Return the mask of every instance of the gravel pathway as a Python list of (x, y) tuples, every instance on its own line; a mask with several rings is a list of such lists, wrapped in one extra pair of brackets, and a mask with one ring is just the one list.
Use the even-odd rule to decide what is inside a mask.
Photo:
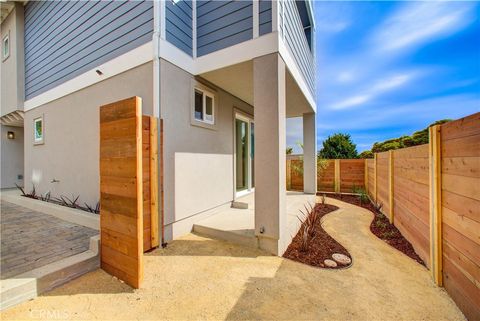
[(36, 299), (2, 313), (2, 320), (32, 318), (32, 313), (48, 311), (62, 315), (64, 319), (118, 319), (235, 320), (403, 320), (465, 320), (462, 314), (444, 290), (434, 285), (426, 268), (378, 239), (370, 232), (369, 227), (373, 214), (366, 210), (336, 200), (326, 199), (340, 209), (325, 216), (324, 229), (349, 250), (353, 260), (352, 267), (340, 270), (318, 269), (279, 257), (270, 256), (260, 251), (190, 234), (170, 243), (166, 249), (159, 249), (146, 255), (144, 288), (135, 291), (100, 270), (85, 275)]

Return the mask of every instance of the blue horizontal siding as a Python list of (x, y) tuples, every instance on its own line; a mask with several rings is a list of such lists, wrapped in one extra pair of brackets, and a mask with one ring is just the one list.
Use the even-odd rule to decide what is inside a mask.
[(284, 27), (281, 22), (281, 30), (285, 38), (285, 41), (298, 67), (301, 72), (312, 95), (315, 96), (315, 64), (312, 53), (308, 45), (301, 20), (295, 3), (287, 1), (282, 4), (284, 7), (280, 12), (284, 13), (283, 17), (280, 18), (284, 25)]
[(35, 2), (27, 2), (25, 13), (25, 98), (29, 99), (69, 80), (114, 58), (150, 41), (153, 33), (153, 3), (149, 1), (134, 2), (122, 1), (101, 2), (97, 1), (77, 2)]
[(251, 39), (253, 38), (253, 10), (252, 1), (203, 1), (197, 1), (197, 56), (201, 56)]
[(259, 35), (263, 35), (272, 32), (272, 9), (271, 11), (272, 5), (271, 0), (260, 0), (259, 3)]
[(193, 55), (193, 10), (191, 1), (181, 0), (176, 3), (170, 0), (166, 0), (166, 40), (175, 46), (191, 56)]

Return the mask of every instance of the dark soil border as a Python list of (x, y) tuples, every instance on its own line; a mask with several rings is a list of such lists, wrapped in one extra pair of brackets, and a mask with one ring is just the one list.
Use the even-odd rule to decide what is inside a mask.
[(310, 241), (306, 250), (302, 250), (302, 245), (301, 234), (299, 231), (283, 255), (283, 257), (295, 261), (317, 267), (331, 269), (337, 269), (351, 266), (351, 263), (347, 265), (343, 265), (337, 262), (337, 267), (328, 267), (324, 265), (324, 260), (328, 259), (332, 260), (332, 254), (337, 253), (343, 254), (347, 256), (352, 260), (352, 258), (348, 251), (324, 230), (321, 223), (322, 219), (325, 215), (338, 209), (336, 206), (329, 204), (323, 204), (319, 203), (314, 206), (313, 211), (316, 211), (320, 217), (319, 222), (315, 227), (314, 238)]
[(391, 246), (405, 254), (422, 265), (426, 265), (418, 255), (409, 241), (405, 239), (399, 230), (395, 226), (390, 223), (388, 218), (382, 213), (376, 209), (372, 202), (361, 202), (359, 196), (342, 194), (326, 194), (326, 196), (364, 208), (374, 213), (374, 218), (370, 225), (370, 229), (373, 234), (390, 245)]

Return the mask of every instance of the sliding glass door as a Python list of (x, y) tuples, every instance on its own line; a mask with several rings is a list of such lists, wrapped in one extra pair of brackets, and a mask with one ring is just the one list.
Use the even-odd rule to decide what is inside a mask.
[(254, 185), (253, 175), (254, 167), (253, 163), (254, 155), (254, 125), (251, 119), (242, 115), (237, 115), (235, 121), (235, 163), (236, 185), (236, 193), (245, 193), (251, 190)]

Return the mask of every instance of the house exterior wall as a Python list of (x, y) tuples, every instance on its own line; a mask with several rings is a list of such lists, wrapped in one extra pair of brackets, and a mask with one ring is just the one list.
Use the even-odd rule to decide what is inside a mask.
[(233, 142), (234, 110), (253, 115), (253, 107), (219, 88), (209, 87), (214, 93), (217, 104), (214, 128), (207, 128), (192, 124), (192, 116), (191, 108), (193, 101), (193, 89), (197, 82), (192, 75), (162, 59), (161, 64), (161, 100), (162, 116), (164, 120), (164, 193), (166, 236), (167, 241), (171, 239), (191, 231), (193, 222), (200, 218), (202, 212), (233, 201), (234, 192), (234, 146)]
[(8, 33), (10, 45), (10, 55), (6, 60), (0, 55), (1, 66), (0, 70), (1, 80), (0, 116), (2, 116), (14, 111), (23, 109), (24, 88), (23, 47), (23, 5), (16, 3), (15, 7), (1, 24), (1, 41)]
[[(94, 206), (99, 199), (99, 106), (134, 96), (140, 96), (143, 100), (143, 114), (152, 115), (153, 97), (153, 66), (150, 62), (51, 102), (26, 112), (24, 124), (25, 132), (25, 187), (30, 191), (34, 182), (38, 193), (45, 193), (51, 190), (51, 195), (57, 197), (64, 195), (68, 197), (80, 195), (80, 204), (86, 203)], [(33, 120), (40, 116), (44, 116), (44, 145), (33, 145)], [(54, 179), (61, 181), (57, 183), (50, 183)]]
[[(22, 127), (15, 127), (0, 125), (1, 131), (0, 143), (1, 147), (1, 170), (0, 174), (1, 178), (1, 188), (14, 188), (16, 183), (21, 187), (23, 184), (23, 179), (19, 178), (19, 175), (23, 177), (24, 169), (24, 152), (23, 147), (24, 135), (24, 131)], [(14, 132), (15, 138), (13, 139), (8, 139), (6, 134), (10, 131)]]
[(166, 40), (192, 57), (193, 53), (193, 14), (192, 1), (180, 1), (176, 3), (167, 0), (165, 4), (166, 10), (165, 14), (166, 18), (165, 26), (166, 30)]
[(53, 2), (32, 1), (27, 3), (25, 10), (25, 97), (29, 99), (81, 74), (134, 48), (151, 41), (153, 30), (153, 1), (126, 1), (92, 2), (88, 1), (72, 2), (67, 1)]
[(201, 0), (196, 2), (197, 22), (197, 56), (201, 56), (242, 42), (253, 38), (253, 6), (252, 1), (227, 1), (223, 0), (215, 1), (205, 1)]

